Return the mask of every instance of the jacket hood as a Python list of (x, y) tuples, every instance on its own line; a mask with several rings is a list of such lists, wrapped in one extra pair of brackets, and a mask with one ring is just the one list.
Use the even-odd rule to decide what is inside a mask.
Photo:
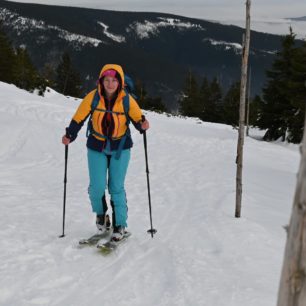
[(124, 77), (124, 73), (123, 70), (121, 66), (116, 64), (106, 64), (106, 66), (105, 64), (101, 70), (99, 77), (100, 79), (104, 71), (111, 69), (117, 71), (119, 74), (121, 78), (123, 88), (125, 83)]

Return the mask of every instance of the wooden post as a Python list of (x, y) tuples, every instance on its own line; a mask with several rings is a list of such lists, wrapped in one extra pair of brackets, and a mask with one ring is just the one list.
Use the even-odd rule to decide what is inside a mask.
[(238, 141), (237, 148), (237, 155), (236, 162), (237, 166), (236, 177), (236, 202), (235, 217), (240, 219), (241, 213), (242, 186), (242, 179), (243, 157), (244, 131), (245, 131), (245, 101), (246, 93), (247, 73), (249, 52), (250, 34), (250, 10), (251, 0), (246, 0), (246, 33), (243, 39), (242, 60), (241, 77), (240, 98), (239, 121)]
[(301, 148), (301, 158), (292, 210), (285, 251), (279, 289), (277, 306), (306, 306), (306, 121), (305, 119), (304, 128), (304, 133)]

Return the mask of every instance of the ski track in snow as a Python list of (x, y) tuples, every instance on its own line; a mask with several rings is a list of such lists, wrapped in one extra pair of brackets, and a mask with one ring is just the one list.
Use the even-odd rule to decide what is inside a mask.
[(158, 231), (153, 240), (146, 232), (149, 227), (149, 216), (144, 153), (142, 136), (132, 130), (134, 146), (126, 182), (129, 211), (129, 226), (132, 236), (114, 253), (105, 257), (94, 247), (78, 248), (78, 240), (92, 234), (95, 230), (94, 221), (87, 194), (88, 181), (84, 127), (76, 142), (69, 146), (66, 222), (66, 237), (61, 239), (63, 188), (64, 162), (64, 147), (61, 143), (61, 137), (79, 102), (51, 91), (43, 98), (0, 82), (0, 120), (1, 124), (0, 177), (1, 225), (0, 238), (0, 305), (6, 306), (41, 305), (65, 305), (173, 306), (196, 305), (237, 306), (266, 306), (275, 304), (285, 239), (285, 233), (281, 226), (288, 222), (299, 159), (297, 146), (264, 143), (251, 138), (246, 138), (242, 214), (242, 218), (234, 219), (236, 165), (235, 161), (237, 133), (229, 126), (206, 123), (198, 124), (197, 120), (176, 118), (146, 112), (151, 125), (148, 135), (148, 145), (153, 224)]

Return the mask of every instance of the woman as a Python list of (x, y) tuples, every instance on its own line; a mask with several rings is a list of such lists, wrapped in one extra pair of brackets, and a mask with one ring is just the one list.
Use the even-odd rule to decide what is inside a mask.
[[(127, 93), (124, 88), (125, 83), (124, 74), (121, 66), (114, 64), (107, 64), (102, 69), (99, 77), (98, 88), (92, 91), (84, 98), (73, 117), (65, 135), (62, 138), (62, 144), (67, 145), (76, 139), (78, 133), (87, 117), (92, 113), (90, 133), (87, 140), (87, 151), (89, 175), (90, 180), (89, 189), (89, 195), (92, 207), (92, 211), (96, 214), (96, 223), (99, 233), (103, 234), (106, 230), (106, 219), (105, 190), (107, 185), (111, 198), (111, 202), (113, 210), (113, 226), (114, 228), (111, 240), (118, 241), (124, 237), (124, 232), (127, 225), (127, 204), (124, 183), (127, 170), (130, 158), (130, 149), (133, 145), (127, 124), (130, 120), (141, 133), (149, 128), (149, 123), (144, 117), (137, 103), (132, 96)], [(96, 96), (98, 100), (98, 104), (93, 113), (91, 107), (91, 105)], [(128, 99), (128, 112), (126, 109), (126, 99)]]

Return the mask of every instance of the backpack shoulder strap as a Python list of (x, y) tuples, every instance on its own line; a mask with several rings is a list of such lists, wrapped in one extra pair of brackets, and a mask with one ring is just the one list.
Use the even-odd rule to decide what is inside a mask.
[(130, 102), (129, 93), (125, 90), (124, 90), (126, 95), (125, 96), (123, 100), (123, 105), (125, 114), (127, 121), (127, 123), (125, 124), (129, 125), (130, 121), (129, 112), (130, 106)]
[(87, 137), (91, 134), (93, 130), (92, 123), (92, 115), (95, 110), (97, 107), (99, 103), (100, 97), (98, 91), (98, 89), (96, 89), (95, 93), (91, 102), (91, 109), (89, 119), (87, 124), (87, 128), (86, 135)]
[(91, 115), (97, 107), (99, 102), (100, 98), (98, 90), (98, 88), (95, 92), (94, 96), (91, 103)]

